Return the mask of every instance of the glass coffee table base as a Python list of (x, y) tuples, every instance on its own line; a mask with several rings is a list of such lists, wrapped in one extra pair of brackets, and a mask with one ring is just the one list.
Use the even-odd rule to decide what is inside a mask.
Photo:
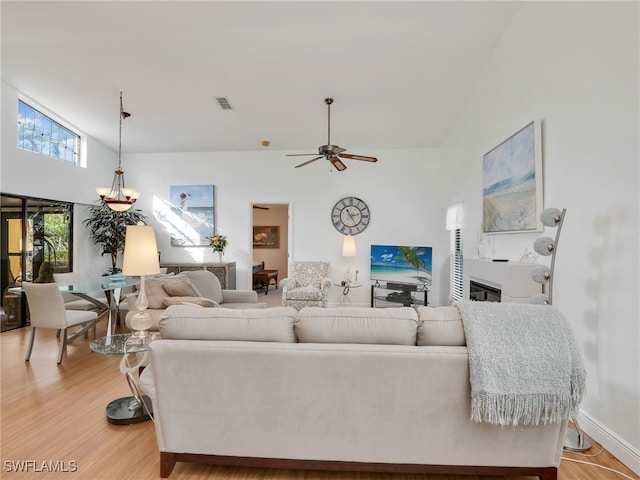
[(142, 399), (147, 408), (139, 402), (137, 398), (133, 396), (120, 398), (112, 401), (106, 406), (106, 414), (108, 422), (117, 425), (126, 425), (138, 423), (150, 420), (149, 413), (153, 414), (152, 404), (150, 399), (147, 395), (142, 395)]

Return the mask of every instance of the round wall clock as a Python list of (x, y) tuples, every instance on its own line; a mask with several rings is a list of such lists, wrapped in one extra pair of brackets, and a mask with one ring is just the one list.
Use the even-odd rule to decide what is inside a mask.
[(338, 201), (334, 206), (331, 213), (331, 220), (335, 228), (344, 235), (355, 235), (360, 233), (366, 229), (370, 220), (370, 212), (366, 203), (360, 199), (355, 197), (345, 197)]

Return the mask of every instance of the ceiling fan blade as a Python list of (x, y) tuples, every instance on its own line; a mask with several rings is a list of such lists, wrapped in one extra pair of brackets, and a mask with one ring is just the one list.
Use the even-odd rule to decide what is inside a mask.
[(306, 153), (302, 154), (287, 154), (284, 156), (303, 156), (316, 155), (319, 153)]
[(323, 156), (319, 156), (315, 158), (308, 161), (307, 161), (295, 166), (295, 168), (298, 168), (309, 164), (319, 159), (323, 158)]
[(336, 169), (338, 172), (346, 170), (346, 165), (336, 156), (335, 156), (330, 159), (330, 161)]
[(266, 207), (258, 205), (253, 205), (253, 207), (254, 209), (269, 210), (269, 207)]
[(357, 160), (372, 162), (377, 162), (377, 158), (368, 156), (349, 154), (340, 154), (341, 157)]

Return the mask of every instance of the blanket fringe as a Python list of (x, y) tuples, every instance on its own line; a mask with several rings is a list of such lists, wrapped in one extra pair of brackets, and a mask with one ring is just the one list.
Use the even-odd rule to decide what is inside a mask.
[(585, 390), (579, 391), (572, 388), (571, 393), (566, 395), (550, 394), (503, 394), (477, 393), (472, 396), (471, 420), (476, 422), (494, 424), (504, 426), (533, 425), (563, 422), (575, 416), (578, 412), (578, 407)]

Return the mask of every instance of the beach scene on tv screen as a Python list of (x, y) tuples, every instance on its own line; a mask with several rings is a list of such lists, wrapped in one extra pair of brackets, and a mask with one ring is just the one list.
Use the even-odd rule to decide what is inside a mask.
[(371, 245), (370, 279), (376, 281), (381, 281), (414, 284), (421, 284), (432, 285), (432, 247), (400, 246), (376, 245)]

